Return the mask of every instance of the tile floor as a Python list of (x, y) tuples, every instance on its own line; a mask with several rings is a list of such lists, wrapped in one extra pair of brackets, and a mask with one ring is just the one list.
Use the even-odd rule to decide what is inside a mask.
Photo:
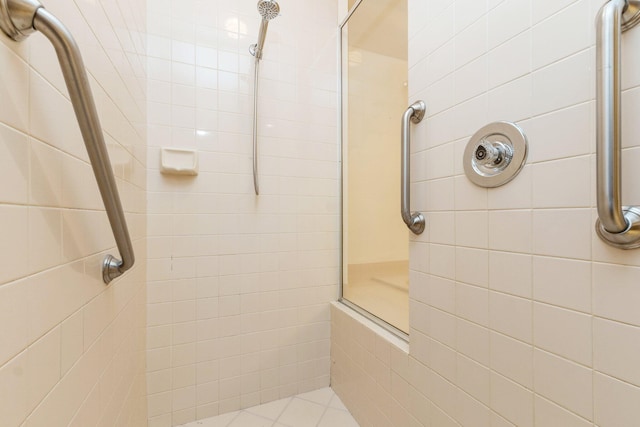
[(331, 388), (325, 388), (242, 410), (185, 424), (181, 427), (360, 427), (354, 419), (341, 401)]

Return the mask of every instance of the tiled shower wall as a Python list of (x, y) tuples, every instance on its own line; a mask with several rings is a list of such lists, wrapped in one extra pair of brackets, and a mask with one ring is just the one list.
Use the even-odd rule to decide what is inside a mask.
[[(415, 127), (413, 139), (413, 208), (427, 213), (427, 231), (410, 242), (411, 274), (410, 351), (408, 357), (378, 344), (375, 335), (340, 312), (334, 316), (332, 385), (363, 426), (633, 426), (640, 420), (640, 378), (637, 361), (640, 353), (640, 250), (624, 251), (605, 246), (595, 234), (595, 16), (603, 0), (478, 0), (409, 1), (409, 34), (410, 100), (425, 99), (428, 119)], [(516, 121), (529, 137), (530, 151), (527, 166), (513, 182), (494, 190), (472, 186), (462, 172), (462, 153), (470, 135), (485, 124), (498, 120)], [(623, 36), (623, 139), (623, 203), (640, 205), (640, 133), (633, 120), (640, 105), (640, 67), (637, 54), (640, 32), (637, 28)]]
[(41, 34), (34, 34), (19, 45), (0, 35), (0, 98), (3, 102), (0, 117), (0, 426), (35, 426), (142, 425), (146, 423), (145, 386), (144, 378), (146, 250), (145, 245), (146, 221), (144, 197), (146, 186), (146, 79), (144, 63), (145, 1), (122, 0), (80, 1), (47, 2), (48, 9), (68, 27), (76, 39), (84, 57), (137, 256), (135, 268), (107, 287), (101, 280), (100, 264), (106, 252), (118, 255), (53, 47)]
[[(260, 196), (254, 195), (251, 157), (253, 58), (247, 50), (257, 37), (259, 18), (255, 1), (150, 1), (148, 5), (148, 103), (149, 119), (148, 218), (149, 250), (147, 378), (150, 426), (170, 426), (281, 398), (329, 385), (329, 302), (337, 297), (338, 261), (338, 164), (336, 94), (336, 0), (310, 2), (280, 1), (281, 15), (270, 22), (261, 67), (259, 119), (260, 171)], [(196, 177), (162, 175), (159, 170), (161, 147), (198, 149), (200, 173)]]

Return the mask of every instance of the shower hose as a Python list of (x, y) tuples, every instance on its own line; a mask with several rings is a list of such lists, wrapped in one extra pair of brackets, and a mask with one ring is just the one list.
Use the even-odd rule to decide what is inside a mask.
[(254, 104), (253, 127), (253, 178), (255, 194), (259, 195), (258, 166), (258, 146), (257, 142), (258, 124), (258, 102), (259, 62), (260, 60), (256, 57), (255, 61), (254, 74)]

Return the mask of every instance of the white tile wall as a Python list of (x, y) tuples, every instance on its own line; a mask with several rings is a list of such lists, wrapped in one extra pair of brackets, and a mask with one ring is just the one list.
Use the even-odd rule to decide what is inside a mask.
[(5, 104), (0, 113), (0, 231), (2, 235), (0, 279), (0, 424), (4, 426), (99, 425), (144, 425), (146, 418), (144, 371), (144, 344), (146, 253), (146, 216), (144, 198), (146, 187), (146, 110), (145, 39), (145, 1), (74, 1), (47, 3), (48, 9), (64, 23), (77, 40), (86, 64), (138, 261), (131, 271), (107, 287), (102, 283), (100, 265), (104, 254), (117, 252), (54, 51), (43, 35), (35, 34), (20, 44), (0, 36), (0, 51), (3, 82), (0, 89)]
[[(410, 99), (426, 99), (428, 119), (415, 127), (414, 206), (427, 214), (430, 229), (411, 243), (411, 339), (409, 355), (400, 353), (388, 364), (372, 364), (371, 349), (360, 341), (371, 333), (342, 311), (333, 310), (332, 385), (362, 426), (633, 426), (640, 419), (638, 374), (634, 363), (638, 358), (640, 253), (609, 248), (595, 236), (595, 177), (594, 16), (604, 0), (498, 0), (471, 2), (465, 0), (409, 1), (410, 67)], [(529, 137), (530, 153), (527, 167), (516, 179), (504, 187), (486, 190), (470, 185), (462, 172), (461, 154), (470, 135), (491, 120), (516, 120)], [(625, 145), (624, 204), (640, 205), (636, 182), (638, 131), (629, 114), (637, 109), (637, 48), (640, 32), (624, 33)], [(411, 374), (405, 378), (408, 408), (403, 401), (405, 394), (384, 397), (405, 408), (396, 419), (381, 418), (379, 404), (369, 395), (384, 386), (376, 381), (381, 373), (396, 372), (401, 376), (408, 364)], [(426, 170), (448, 145), (454, 147), (454, 173), (434, 175)], [(453, 28), (433, 23), (451, 22), (451, 9), (456, 10)]]
[[(253, 195), (251, 152), (253, 101), (253, 58), (247, 50), (256, 40), (260, 20), (255, 1), (193, 1), (148, 2), (148, 106), (149, 122), (148, 183), (148, 317), (147, 385), (149, 394), (149, 426), (176, 425), (290, 396), (329, 385), (329, 302), (337, 297), (338, 259), (338, 204), (336, 39), (337, 9), (335, 0), (324, 0), (312, 3), (280, 0), (281, 16), (270, 22), (260, 69), (259, 131), (261, 196)], [(159, 149), (164, 146), (195, 148), (200, 154), (200, 174), (196, 177), (178, 177), (159, 174)]]
[[(416, 418), (420, 417), (424, 412), (419, 412), (410, 417), (408, 409), (411, 405), (424, 411), (427, 407), (427, 399), (415, 400), (409, 396), (420, 399), (421, 395), (409, 384), (417, 371), (423, 372), (424, 365), (414, 360), (416, 366), (409, 367), (409, 360), (404, 343), (394, 342), (389, 333), (380, 331), (380, 327), (373, 327), (359, 315), (354, 316), (339, 305), (333, 304), (331, 308), (332, 340), (331, 354), (332, 360), (332, 387), (361, 426), (369, 425), (380, 426), (421, 426)], [(413, 383), (418, 388), (420, 384)]]

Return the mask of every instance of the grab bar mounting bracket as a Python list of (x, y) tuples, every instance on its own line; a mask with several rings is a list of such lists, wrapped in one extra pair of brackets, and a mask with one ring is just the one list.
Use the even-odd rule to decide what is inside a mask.
[(38, 10), (44, 6), (36, 0), (22, 0), (18, 1), (4, 0), (0, 0), (0, 27), (9, 37), (15, 41), (21, 41), (25, 39), (31, 34), (36, 31), (34, 27), (34, 19)]
[(628, 0), (627, 5), (622, 15), (622, 27), (621, 25), (622, 32), (624, 32), (640, 23), (640, 1), (634, 0)]
[(611, 233), (606, 230), (600, 220), (599, 218), (596, 223), (596, 231), (599, 237), (610, 245), (620, 249), (635, 249), (640, 248), (640, 207), (623, 206), (622, 210), (628, 226), (625, 230), (619, 233)]

